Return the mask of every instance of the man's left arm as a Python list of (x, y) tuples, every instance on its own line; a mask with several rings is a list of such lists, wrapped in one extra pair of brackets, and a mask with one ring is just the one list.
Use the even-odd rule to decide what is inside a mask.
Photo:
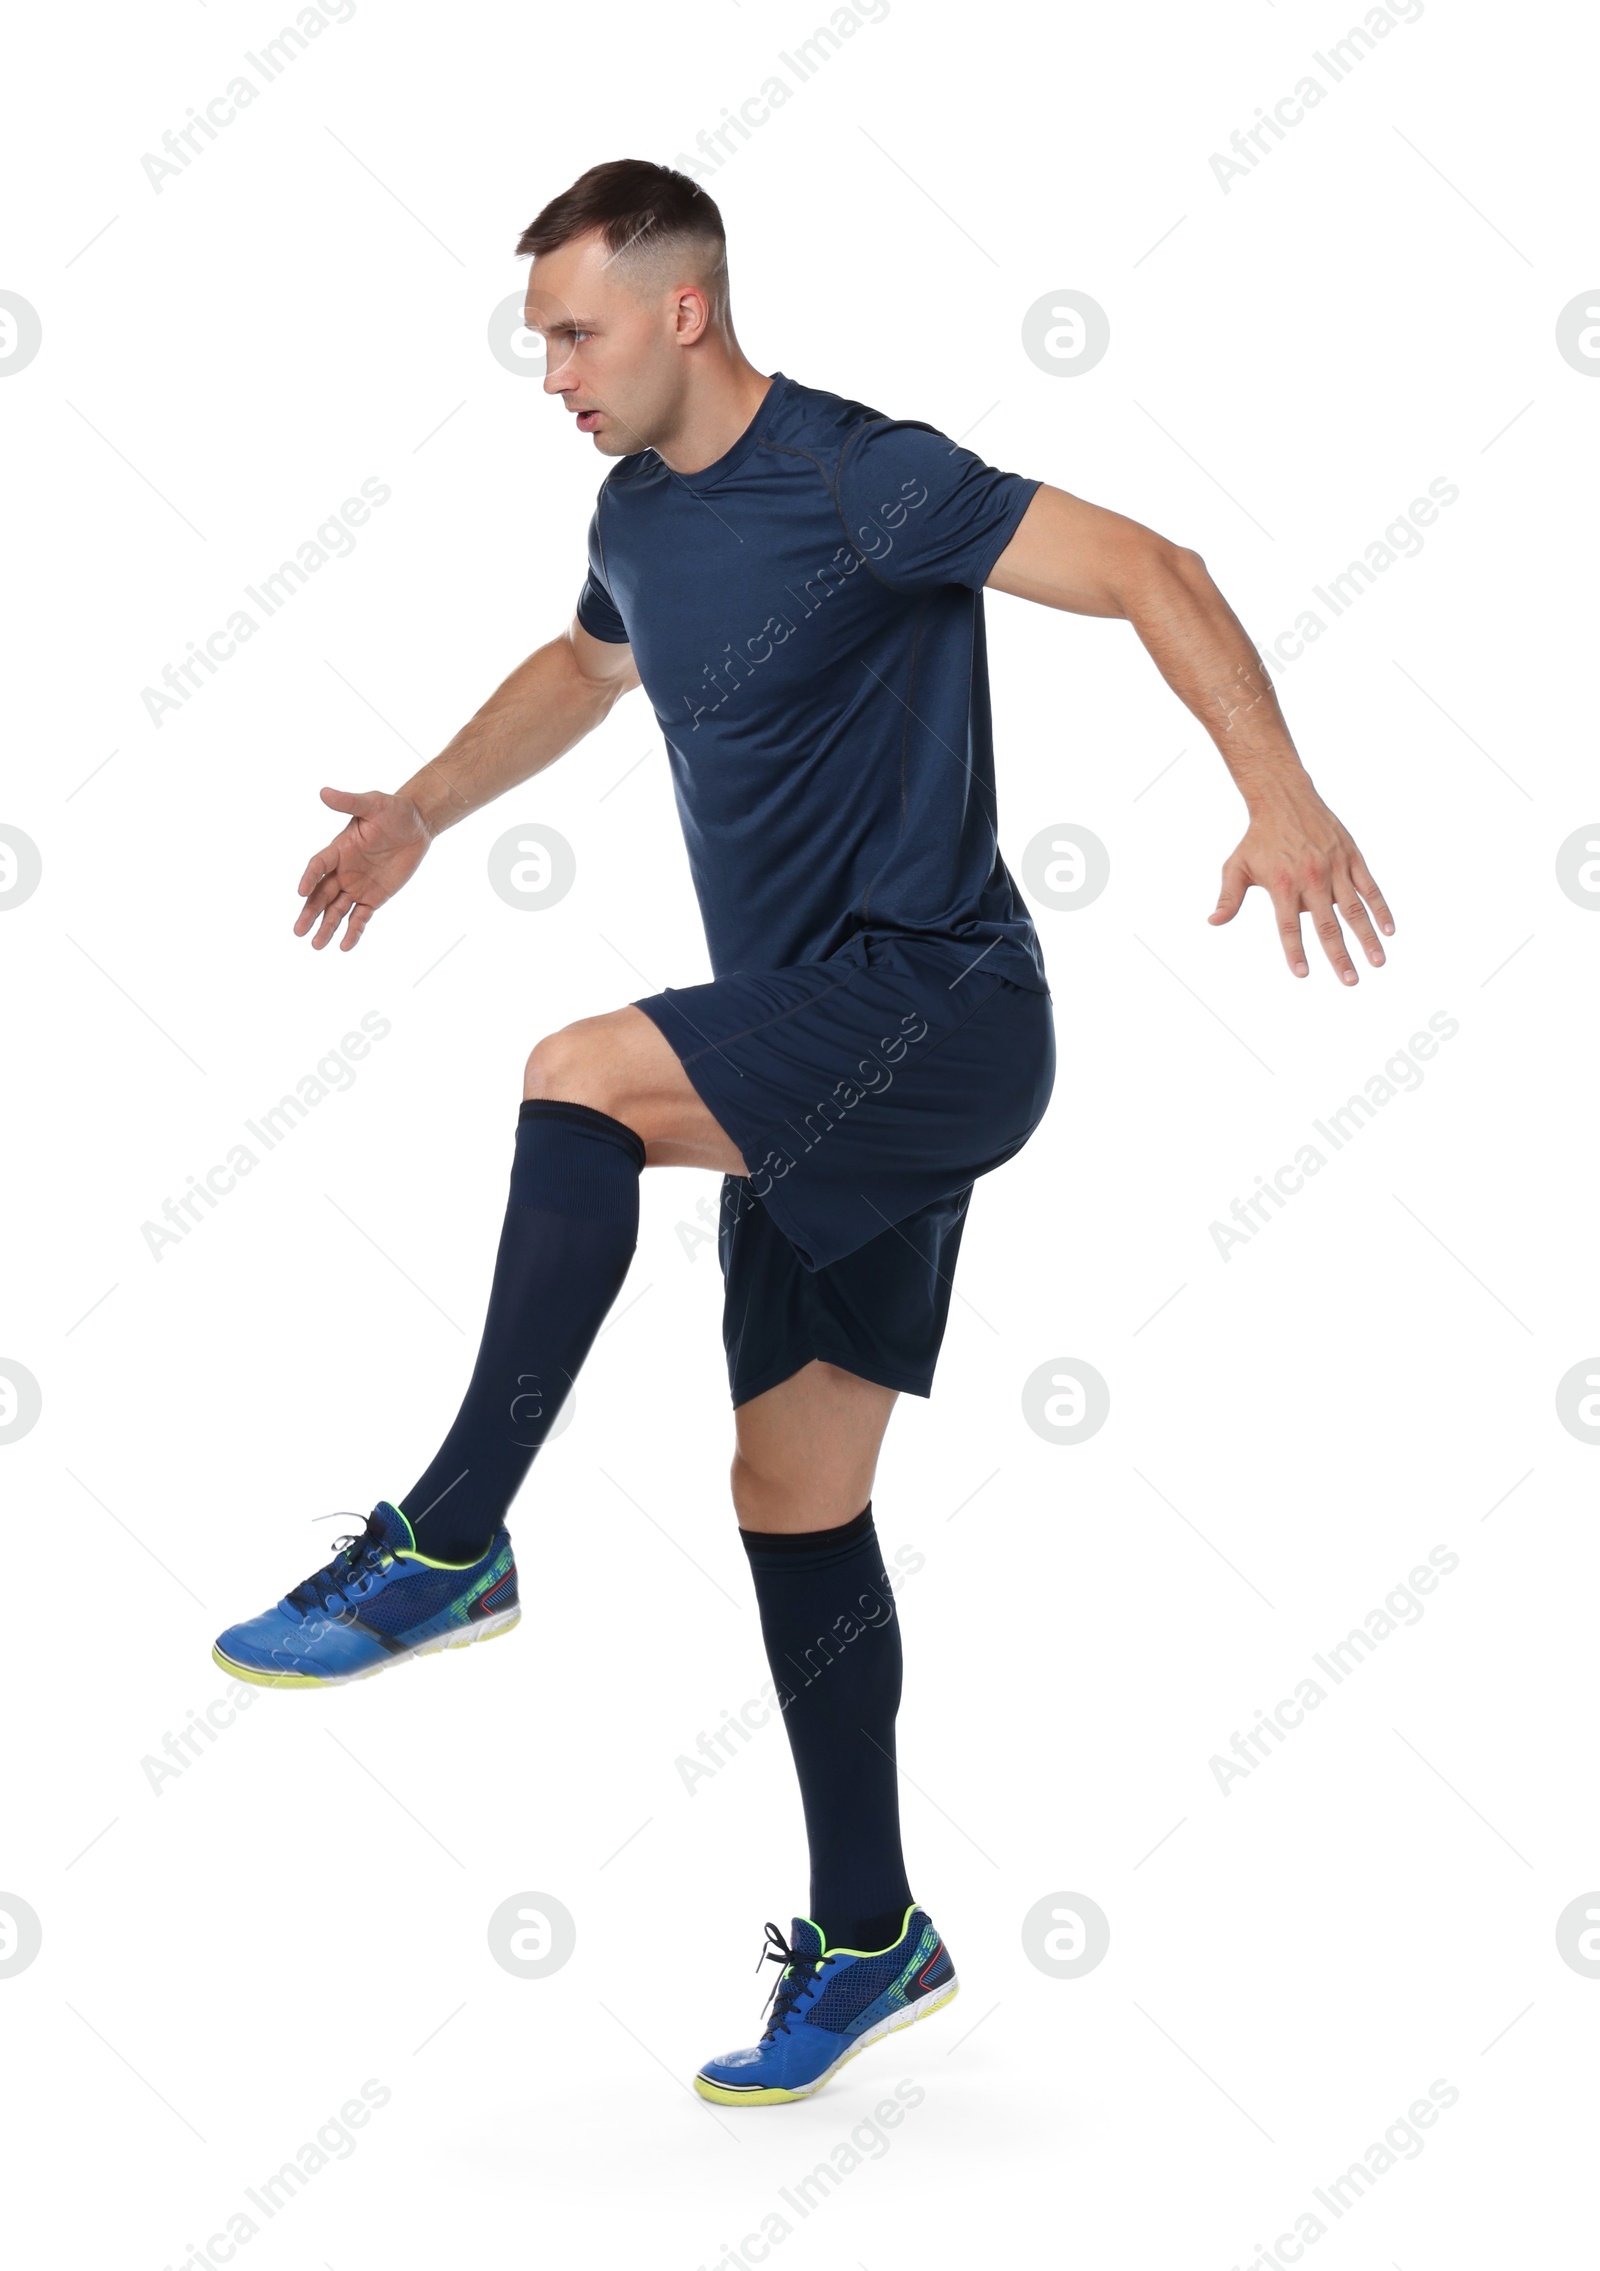
[(1375, 968), (1386, 959), (1373, 926), (1392, 935), (1394, 920), (1352, 837), (1318, 794), (1296, 751), (1260, 655), (1196, 554), (1137, 522), (1042, 484), (986, 581), (987, 587), (1068, 611), (1128, 620), (1171, 688), (1207, 729), (1245, 800), (1250, 824), (1225, 865), (1213, 925), (1232, 920), (1252, 884), (1268, 892), (1289, 967), (1298, 977), (1308, 974), (1299, 919), (1308, 913), (1335, 971), (1346, 985), (1359, 982), (1337, 917), (1343, 917)]

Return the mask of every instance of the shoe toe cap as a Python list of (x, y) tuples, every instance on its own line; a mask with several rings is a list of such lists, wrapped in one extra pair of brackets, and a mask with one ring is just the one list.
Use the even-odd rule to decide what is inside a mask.
[(770, 2060), (761, 2046), (751, 2046), (731, 2051), (707, 2060), (700, 2070), (703, 2077), (712, 2081), (732, 2084), (749, 2083)]
[(318, 1663), (311, 1632), (301, 1620), (288, 1618), (279, 1606), (227, 1628), (216, 1640), (216, 1653), (245, 1670), (263, 1675), (315, 1677), (327, 1667)]

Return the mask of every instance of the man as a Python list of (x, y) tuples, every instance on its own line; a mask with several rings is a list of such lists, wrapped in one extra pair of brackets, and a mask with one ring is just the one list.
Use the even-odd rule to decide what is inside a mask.
[(900, 1626), (870, 1507), (877, 1452), (897, 1393), (929, 1395), (973, 1182), (1018, 1152), (1044, 1114), (1056, 1069), (1050, 996), (1035, 929), (998, 851), (981, 589), (1130, 622), (1163, 676), (1212, 734), (1251, 812), (1211, 921), (1230, 921), (1252, 884), (1269, 891), (1290, 969), (1305, 976), (1304, 913), (1343, 982), (1357, 982), (1340, 916), (1376, 966), (1392, 921), (1357, 849), (1303, 771), (1256, 652), (1195, 553), (1060, 490), (995, 469), (926, 425), (753, 369), (731, 327), (723, 225), (712, 199), (683, 175), (641, 161), (598, 165), (542, 211), (516, 248), (533, 256), (525, 316), (549, 351), (545, 386), (615, 465), (600, 490), (575, 621), (516, 670), (447, 748), (394, 794), (321, 792), (351, 822), (304, 870), (296, 934), (349, 950), (443, 829), (554, 762), (642, 682), (663, 730), (715, 978), (577, 1021), (532, 1048), (484, 1336), (461, 1410), (424, 1475), (273, 1609), (222, 1634), (216, 1658), (237, 1676), (283, 1687), (334, 1683), (510, 1628), (520, 1613), (506, 1514), (624, 1280), (636, 1242), (641, 1169), (682, 1164), (723, 1171), (724, 1332), (736, 1429), (731, 1491), (802, 1793), (811, 1864), (810, 1914), (766, 1935), (779, 1971), (762, 2041), (704, 2066), (694, 2086), (721, 2104), (770, 2104), (808, 2095), (866, 2042), (937, 2009), (957, 1991), (951, 1959), (904, 1873), (893, 1739), (901, 1680)]

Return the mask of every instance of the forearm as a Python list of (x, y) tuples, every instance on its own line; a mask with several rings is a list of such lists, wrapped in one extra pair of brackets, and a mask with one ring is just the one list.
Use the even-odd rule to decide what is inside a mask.
[(563, 635), (537, 650), (512, 672), (436, 758), (428, 762), (395, 793), (414, 802), (431, 837), (550, 765), (603, 720), (623, 689), (618, 683), (587, 679), (575, 662), (570, 641)]
[(1196, 553), (1160, 542), (1144, 551), (1122, 590), (1123, 611), (1167, 681), (1210, 734), (1249, 808), (1249, 828), (1226, 864), (1213, 923), (1231, 921), (1251, 884), (1260, 884), (1272, 898), (1286, 958), (1297, 977), (1309, 973), (1300, 926), (1301, 913), (1309, 914), (1327, 956), (1344, 984), (1358, 983), (1338, 917), (1347, 921), (1375, 968), (1385, 959), (1372, 923), (1388, 934), (1394, 921), (1354, 841), (1322, 799), (1300, 761), (1261, 658)]
[(1207, 730), (1252, 812), (1262, 811), (1284, 796), (1296, 796), (1310, 785), (1260, 655), (1196, 552), (1160, 543), (1145, 549), (1120, 596), (1123, 611), (1166, 681)]
[(1393, 919), (1350, 833), (1323, 802), (1298, 756), (1261, 658), (1197, 555), (1136, 521), (1040, 483), (1009, 543), (985, 579), (992, 588), (1076, 613), (1129, 620), (1165, 680), (1210, 734), (1250, 810), (1250, 826), (1224, 868), (1222, 893), (1210, 921), (1231, 921), (1252, 884), (1271, 893), (1286, 957), (1298, 975), (1307, 973), (1298, 916), (1309, 911), (1330, 959), (1346, 984), (1358, 981), (1336, 918), (1348, 921), (1375, 967), (1385, 959), (1372, 925), (1392, 932)]

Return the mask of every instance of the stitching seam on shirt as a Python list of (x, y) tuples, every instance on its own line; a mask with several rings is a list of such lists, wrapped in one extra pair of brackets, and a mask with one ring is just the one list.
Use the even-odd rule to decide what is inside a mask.
[[(882, 588), (902, 598), (906, 596), (877, 572), (870, 558), (853, 539), (847, 525), (835, 482), (830, 480), (821, 460), (811, 453), (789, 445), (782, 445), (763, 438), (758, 445), (777, 454), (800, 458), (814, 468), (832, 504), (846, 543)], [(848, 436), (839, 458), (839, 469), (855, 435)]]
[[(609, 491), (609, 474), (599, 493), (595, 516), (595, 532), (597, 548), (600, 556), (601, 580), (608, 602), (620, 623), (622, 619), (611, 586), (605, 552), (602, 522), (604, 508)], [(623, 622), (623, 628), (626, 635), (627, 627)]]

